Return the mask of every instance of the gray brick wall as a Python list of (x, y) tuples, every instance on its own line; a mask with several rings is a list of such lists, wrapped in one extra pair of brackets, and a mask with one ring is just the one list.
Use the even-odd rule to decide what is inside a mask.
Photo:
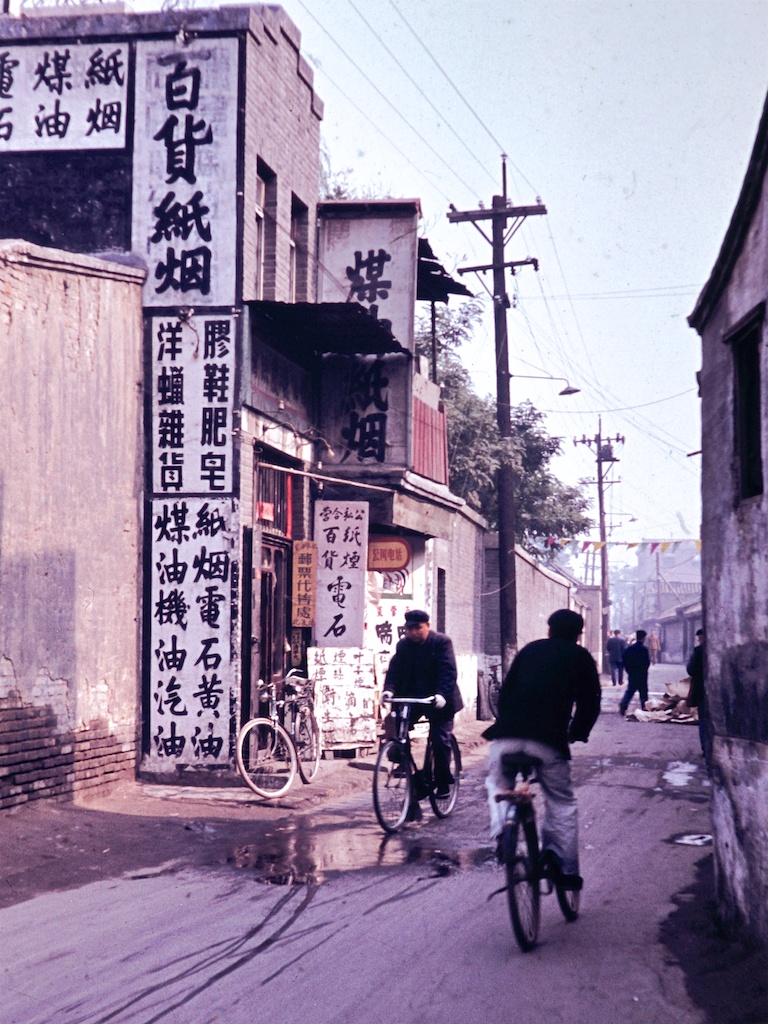
[(18, 694), (0, 698), (0, 811), (39, 799), (70, 799), (79, 792), (109, 785), (123, 778), (133, 778), (135, 765), (135, 739), (125, 731), (116, 733), (105, 721), (95, 721), (86, 728), (60, 733), (58, 718), (50, 707), (39, 707), (23, 702)]
[(274, 230), (274, 260), (267, 263), (262, 298), (283, 301), (288, 300), (291, 209), (293, 195), (308, 208), (306, 228), (306, 248), (301, 248), (307, 264), (306, 273), (299, 273), (298, 298), (314, 301), (314, 268), (316, 256), (316, 206), (319, 176), (319, 142), (322, 105), (314, 93), (311, 70), (299, 53), (300, 35), (283, 13), (262, 8), (261, 29), (247, 38), (246, 75), (243, 287), (245, 301), (254, 299), (255, 263), (255, 226), (254, 209), (256, 193), (257, 161), (262, 160), (276, 176), (275, 204), (265, 210)]

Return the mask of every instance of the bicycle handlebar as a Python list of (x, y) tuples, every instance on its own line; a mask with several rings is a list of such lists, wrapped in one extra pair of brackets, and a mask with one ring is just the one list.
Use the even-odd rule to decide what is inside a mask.
[(405, 705), (431, 705), (435, 703), (435, 696), (424, 698), (402, 698), (394, 697), (386, 701), (385, 703)]

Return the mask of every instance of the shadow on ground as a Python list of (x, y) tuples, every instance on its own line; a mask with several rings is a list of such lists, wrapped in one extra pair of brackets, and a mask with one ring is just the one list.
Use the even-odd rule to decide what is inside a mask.
[(707, 1014), (708, 1024), (768, 1024), (768, 952), (726, 936), (719, 927), (714, 898), (714, 873), (713, 858), (711, 854), (696, 863), (696, 881), (674, 897), (676, 908), (661, 925), (660, 939), (684, 972), (689, 999)]

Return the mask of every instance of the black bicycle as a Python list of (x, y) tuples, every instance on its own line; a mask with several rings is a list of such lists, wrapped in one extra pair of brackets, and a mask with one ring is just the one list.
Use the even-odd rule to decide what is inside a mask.
[(502, 770), (513, 787), (496, 795), (496, 801), (506, 803), (506, 815), (500, 842), (500, 858), (505, 869), (508, 905), (514, 934), (521, 949), (527, 952), (537, 945), (540, 921), (540, 897), (555, 891), (562, 914), (569, 923), (577, 919), (580, 906), (580, 891), (565, 886), (558, 859), (540, 849), (531, 783), (535, 780), (535, 773), (542, 763), (540, 759), (520, 754), (507, 754), (502, 756)]
[(258, 716), (246, 722), (238, 733), (236, 751), (238, 769), (245, 783), (258, 795), (268, 799), (282, 796), (289, 790), (298, 771), (303, 783), (310, 783), (318, 772), (322, 752), (320, 731), (314, 713), (314, 690), (312, 681), (293, 671), (284, 680), (282, 699), (278, 699), (276, 684), (260, 682), (259, 689), (260, 699), (268, 708), (266, 715)]
[(394, 833), (406, 822), (420, 801), (428, 797), (437, 818), (444, 818), (452, 812), (456, 804), (460, 784), (461, 762), (460, 750), (455, 737), (451, 735), (451, 750), (449, 768), (451, 782), (444, 793), (436, 790), (432, 740), (428, 739), (423, 767), (418, 769), (414, 760), (410, 735), (413, 707), (434, 705), (434, 697), (426, 698), (392, 698), (395, 733), (394, 738), (386, 740), (380, 748), (375, 765), (373, 784), (373, 801), (375, 813), (381, 827), (388, 833)]

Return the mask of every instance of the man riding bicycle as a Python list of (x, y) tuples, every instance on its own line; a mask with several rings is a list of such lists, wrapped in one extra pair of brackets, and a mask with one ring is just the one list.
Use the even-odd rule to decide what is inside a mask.
[(453, 779), (450, 773), (451, 738), (455, 714), (463, 708), (463, 702), (457, 682), (457, 671), (452, 642), (446, 635), (431, 630), (428, 613), (421, 610), (411, 610), (405, 614), (405, 636), (399, 641), (386, 673), (382, 701), (386, 702), (393, 697), (422, 698), (435, 696), (435, 706), (425, 708), (419, 715), (428, 718), (435, 757), (435, 785), (437, 798), (447, 797)]
[(596, 664), (589, 652), (577, 643), (584, 626), (583, 617), (568, 608), (553, 612), (548, 621), (549, 637), (529, 643), (518, 652), (502, 685), (499, 698), (499, 717), (482, 735), (491, 741), (486, 786), (489, 798), (492, 838), (499, 838), (503, 828), (505, 808), (495, 800), (496, 794), (510, 787), (502, 766), (503, 754), (522, 754), (541, 759), (537, 774), (545, 801), (541, 840), (544, 853), (553, 871), (559, 873), (565, 888), (580, 889), (582, 881), (578, 873), (578, 823), (576, 798), (571, 784), (569, 743), (587, 740), (600, 711), (601, 690)]

